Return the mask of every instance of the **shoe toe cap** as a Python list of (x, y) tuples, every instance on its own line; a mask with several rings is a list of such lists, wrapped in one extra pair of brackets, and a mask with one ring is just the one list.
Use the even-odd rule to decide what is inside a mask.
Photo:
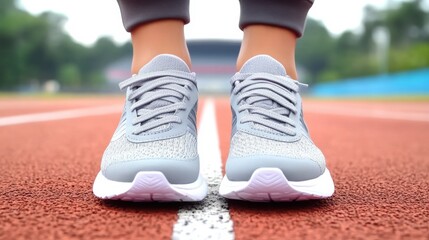
[(163, 173), (170, 184), (187, 184), (195, 182), (197, 180), (199, 173), (199, 159), (198, 158), (184, 160), (182, 159), (147, 159), (116, 162), (106, 166), (102, 171), (103, 175), (110, 180), (122, 182), (132, 182), (139, 171), (155, 171)]
[(291, 181), (302, 181), (316, 178), (324, 173), (325, 169), (325, 159), (322, 153), (314, 144), (310, 139), (304, 136), (298, 141), (290, 142), (278, 141), (248, 134), (243, 132), (237, 132), (232, 139), (230, 153), (227, 161), (226, 172), (228, 179), (232, 181), (245, 181), (249, 180), (254, 171), (259, 168), (278, 168), (282, 170), (286, 178)]
[(325, 170), (325, 166), (321, 166), (318, 162), (311, 159), (298, 159), (285, 157), (275, 156), (257, 155), (257, 156), (234, 158), (229, 158), (226, 167), (226, 174), (229, 180), (234, 181), (248, 181), (251, 177), (254, 171), (260, 168), (276, 168), (280, 169), (289, 181), (303, 181), (316, 178), (322, 175)]
[(110, 180), (122, 182), (132, 182), (137, 173), (141, 171), (158, 171), (162, 172), (170, 183), (175, 184), (185, 184), (193, 182), (198, 178), (199, 170), (199, 159), (196, 144), (196, 138), (188, 133), (180, 137), (169, 139), (149, 142), (137, 143), (130, 142), (124, 136), (110, 143), (104, 153), (101, 165), (101, 169), (104, 176)]

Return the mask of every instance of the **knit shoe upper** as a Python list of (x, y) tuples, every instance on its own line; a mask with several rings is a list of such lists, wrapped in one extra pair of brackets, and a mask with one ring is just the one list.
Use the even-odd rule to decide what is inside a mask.
[(230, 150), (226, 166), (226, 175), (230, 181), (248, 181), (256, 169), (269, 167), (281, 169), (288, 181), (302, 181), (317, 178), (325, 172), (325, 159), (322, 153), (314, 144), (310, 138), (306, 125), (303, 119), (301, 98), (299, 94), (299, 88), (303, 85), (287, 76), (285, 69), (279, 62), (267, 55), (259, 55), (247, 61), (242, 68), (231, 80), (232, 89), (231, 94), (231, 105), (233, 116), (232, 136)]
[(142, 68), (136, 75), (120, 83), (120, 89), (126, 89), (126, 101), (120, 122), (103, 156), (101, 166), (102, 173), (107, 179), (122, 182), (131, 182), (139, 171), (161, 171), (171, 184), (186, 184), (194, 182), (199, 176), (199, 160), (197, 150), (196, 117), (198, 93), (195, 73), (191, 73), (186, 64), (176, 56), (164, 54), (156, 57)]

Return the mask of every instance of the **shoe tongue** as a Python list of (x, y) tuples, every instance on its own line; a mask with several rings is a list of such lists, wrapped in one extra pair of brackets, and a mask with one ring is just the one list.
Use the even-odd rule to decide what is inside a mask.
[(285, 70), (285, 69), (282, 64), (273, 58), (267, 55), (258, 55), (248, 60), (243, 66), (240, 71), (240, 73), (269, 73), (275, 75), (287, 76), (285, 75), (287, 74)]
[[(152, 60), (140, 69), (139, 74), (154, 72), (161, 71), (169, 71), (173, 70), (186, 72), (190, 72), (189, 68), (185, 62), (177, 56), (169, 54), (161, 54), (152, 59)], [(170, 102), (162, 99), (160, 99), (152, 102), (144, 108), (151, 109), (155, 109), (170, 104)], [(175, 99), (170, 99), (173, 100)]]

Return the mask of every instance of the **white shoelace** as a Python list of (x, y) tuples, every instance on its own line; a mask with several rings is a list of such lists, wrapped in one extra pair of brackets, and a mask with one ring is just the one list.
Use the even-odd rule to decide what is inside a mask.
[[(131, 90), (127, 100), (132, 102), (130, 111), (136, 111), (135, 117), (131, 120), (133, 125), (138, 126), (133, 133), (137, 135), (155, 128), (172, 123), (181, 123), (181, 118), (175, 114), (179, 111), (186, 110), (187, 107), (184, 101), (185, 98), (189, 100), (191, 92), (191, 85), (196, 86), (196, 78), (195, 73), (189, 73), (181, 71), (172, 71), (163, 71), (147, 73), (141, 73), (119, 83), (120, 90), (129, 87)], [(157, 102), (163, 104), (154, 104)]]
[(238, 108), (238, 112), (243, 115), (241, 118), (241, 123), (252, 122), (280, 132), (292, 136), (296, 135), (295, 129), (296, 125), (295, 121), (290, 118), (290, 112), (297, 114), (297, 102), (296, 95), (300, 86), (308, 86), (293, 80), (286, 76), (280, 76), (267, 73), (257, 73), (253, 74), (241, 73), (237, 73), (232, 77), (231, 82), (233, 86), (233, 94), (237, 96)]

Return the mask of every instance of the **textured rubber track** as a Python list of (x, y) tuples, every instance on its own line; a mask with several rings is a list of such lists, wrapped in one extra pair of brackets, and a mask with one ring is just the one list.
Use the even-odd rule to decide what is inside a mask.
[[(170, 239), (172, 234), (172, 226), (176, 223), (178, 211), (184, 203), (163, 203), (153, 202), (141, 203), (101, 200), (94, 196), (92, 190), (93, 181), (100, 168), (100, 159), (117, 125), (121, 108), (117, 114), (9, 126), (0, 127), (0, 185), (0, 240), (18, 239)], [(39, 105), (48, 106), (42, 111), (59, 111), (62, 106), (79, 107), (102, 106), (106, 103), (111, 104), (123, 104), (123, 96), (115, 98), (101, 99), (97, 97), (73, 99), (50, 99), (46, 100), (30, 99), (22, 99), (23, 111), (17, 114), (25, 114), (28, 108)], [(8, 99), (0, 99), (0, 106), (8, 103)]]
[[(304, 114), (313, 140), (326, 156), (327, 164), (335, 183), (335, 194), (329, 199), (291, 202), (270, 202), (266, 203), (229, 200), (230, 214), (234, 222), (234, 231), (236, 240), (253, 239), (379, 239), (429, 239), (429, 123), (381, 119), (353, 117), (314, 113), (305, 109), (324, 107), (334, 108), (338, 106), (352, 111), (356, 108), (373, 111), (380, 109), (396, 111), (429, 112), (429, 102), (400, 102), (325, 100), (304, 100)], [(228, 154), (231, 123), (228, 98), (217, 102), (217, 116), (220, 139), (222, 158), (225, 164)]]
[(279, 202), (301, 201), (304, 200), (321, 199), (329, 197), (334, 193), (334, 185), (332, 179), (328, 170), (326, 169), (323, 175), (316, 179), (299, 182), (294, 182), (288, 181), (281, 170), (277, 168), (260, 168), (253, 173), (249, 181), (239, 182), (230, 181), (225, 175), (221, 184), (219, 192), (223, 196), (230, 199), (245, 200), (249, 201), (264, 202), (270, 201)]
[[(250, 239), (429, 239), (429, 124), (421, 122), (386, 120), (317, 114), (306, 110), (307, 103), (316, 108), (320, 106), (329, 107), (339, 105), (348, 109), (381, 109), (407, 111), (429, 111), (429, 102), (405, 102), (337, 101), (308, 101), (304, 103), (304, 113), (313, 140), (323, 150), (336, 187), (335, 195), (329, 199), (281, 203), (276, 202), (260, 203), (228, 200), (229, 211), (234, 222), (234, 231), (236, 240)], [(0, 127), (0, 239), (171, 239), (173, 226), (176, 222), (178, 209), (190, 206), (200, 206), (199, 203), (164, 203), (150, 202), (138, 203), (97, 199), (92, 192), (92, 183), (100, 167), (100, 158), (116, 127), (120, 112), (119, 108), (118, 114)], [(35, 106), (43, 106), (43, 111), (62, 110), (64, 105), (68, 109), (108, 104), (123, 104), (123, 96), (114, 101), (90, 98), (75, 100), (50, 100), (20, 99), (20, 109), (16, 109), (9, 99), (0, 99), (0, 114), (7, 116), (26, 113)], [(231, 126), (228, 99), (217, 99), (218, 122), (222, 160), (227, 159)], [(198, 210), (197, 214), (212, 214), (203, 208)], [(15, 109), (13, 115), (9, 109)]]
[(197, 179), (195, 183), (178, 185), (170, 184), (162, 172), (139, 172), (134, 179), (134, 181), (130, 183), (117, 182), (106, 179), (100, 171), (97, 176), (93, 187), (93, 191), (96, 196), (103, 199), (120, 200), (126, 201), (141, 202), (155, 201), (162, 202), (183, 201), (187, 201), (191, 202), (196, 201), (201, 201), (207, 194), (207, 185), (201, 176)]
[[(89, 99), (85, 98), (78, 99), (74, 98), (69, 98), (65, 97), (60, 99), (45, 100), (41, 100), (24, 98), (12, 98), (6, 101), (0, 97), (0, 117), (14, 116), (19, 115), (26, 114), (45, 113), (43, 112), (62, 111), (83, 108), (93, 107), (97, 107), (109, 105), (121, 104), (120, 98), (108, 97), (100, 97)], [(30, 100), (32, 102), (29, 104)]]

